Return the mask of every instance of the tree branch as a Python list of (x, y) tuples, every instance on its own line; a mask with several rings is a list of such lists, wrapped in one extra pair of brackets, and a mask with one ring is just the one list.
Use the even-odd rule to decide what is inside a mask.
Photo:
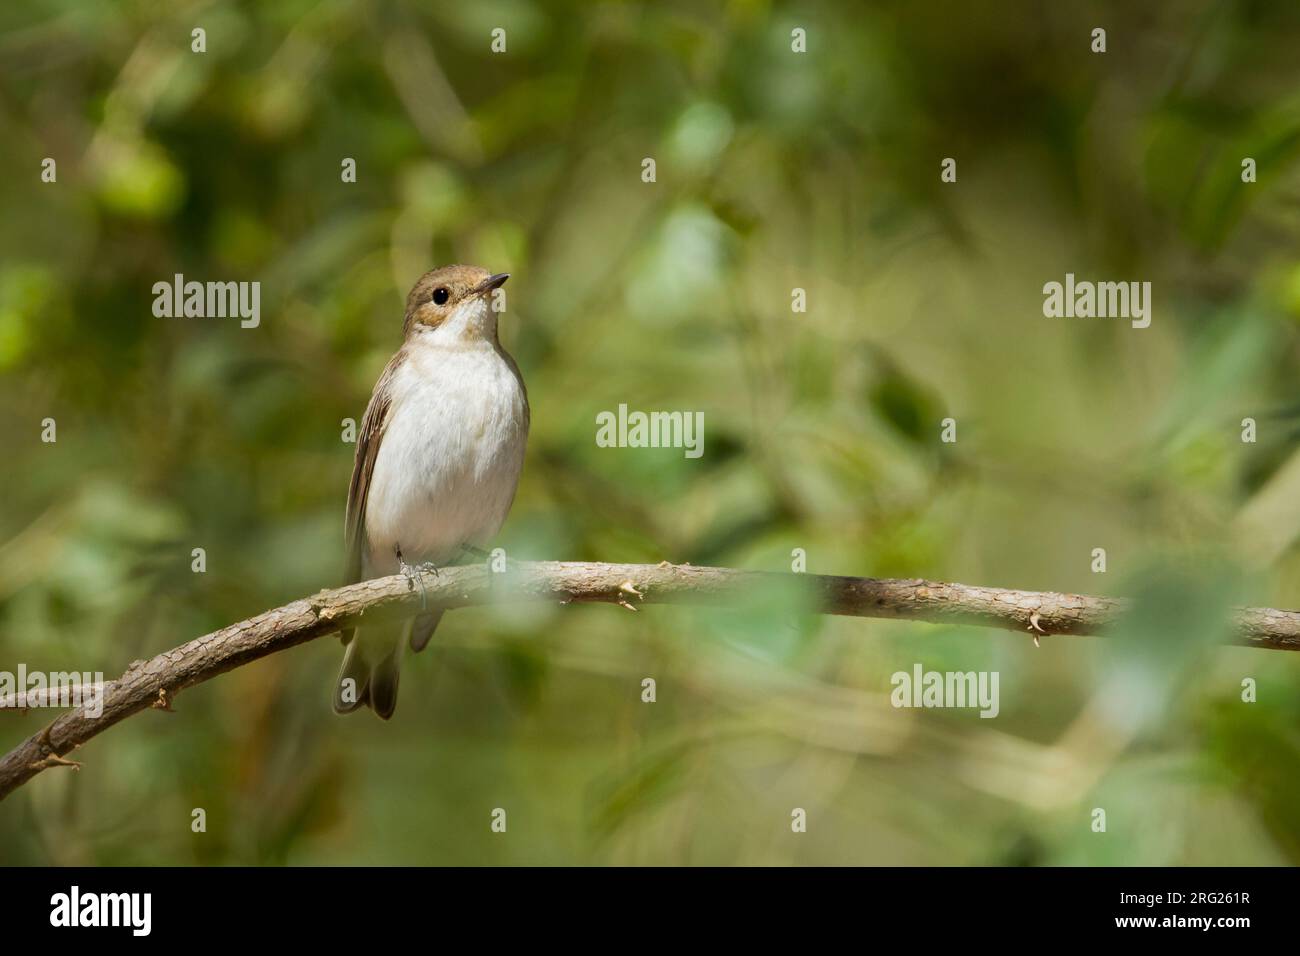
[[(1119, 599), (969, 586), (951, 583), (760, 572), (670, 564), (652, 565), (557, 562), (511, 562), (507, 571), (494, 574), (483, 566), (451, 567), (421, 576), (429, 604), (450, 608), (522, 600), (617, 604), (633, 609), (640, 603), (697, 603), (723, 605), (745, 602), (776, 589), (797, 589), (808, 601), (808, 609), (828, 614), (966, 624), (1007, 629), (1035, 635), (1083, 635), (1099, 633), (1126, 609)], [(119, 679), (104, 683), (100, 716), (89, 716), (84, 706), (62, 715), (0, 759), (0, 800), (49, 766), (77, 766), (66, 755), (128, 716), (150, 708), (167, 709), (178, 692), (239, 666), (355, 624), (365, 615), (371, 620), (409, 615), (419, 608), (422, 595), (399, 574), (324, 591), (203, 636), (144, 661), (135, 661)], [(1262, 608), (1238, 609), (1233, 644), (1300, 651), (1300, 612)]]

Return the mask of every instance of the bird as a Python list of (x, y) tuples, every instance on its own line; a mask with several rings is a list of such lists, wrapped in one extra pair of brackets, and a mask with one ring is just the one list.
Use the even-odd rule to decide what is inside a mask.
[[(422, 274), (407, 296), (402, 343), (375, 383), (358, 435), (345, 515), (346, 583), (402, 572), (414, 586), (423, 570), (437, 570), (469, 553), (482, 554), (502, 526), (513, 503), (522, 470), (530, 420), (527, 392), (518, 364), (499, 342), (494, 296), (510, 276), (474, 266), (448, 265)], [(370, 624), (340, 632), (346, 650), (332, 699), (335, 713), (349, 713), (364, 705), (386, 720), (394, 714), (404, 644), (417, 653), (427, 645), (442, 615), (441, 609), (424, 609), (411, 620)]]

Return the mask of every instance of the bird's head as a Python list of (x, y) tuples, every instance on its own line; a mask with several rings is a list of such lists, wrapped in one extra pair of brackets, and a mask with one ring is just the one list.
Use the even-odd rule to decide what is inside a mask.
[(483, 268), (464, 265), (449, 265), (427, 272), (416, 283), (408, 295), (404, 327), (406, 336), (432, 334), (447, 341), (481, 339), (496, 340), (496, 314), (492, 307), (492, 292), (502, 286), (509, 277), (507, 273), (493, 274)]

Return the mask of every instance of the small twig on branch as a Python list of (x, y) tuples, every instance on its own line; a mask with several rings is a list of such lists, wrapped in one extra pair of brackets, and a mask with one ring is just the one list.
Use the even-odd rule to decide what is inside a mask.
[[(609, 603), (633, 608), (633, 603), (736, 604), (775, 589), (798, 589), (808, 597), (808, 610), (829, 614), (978, 625), (1019, 631), (1033, 636), (1098, 634), (1126, 609), (1124, 600), (931, 582), (746, 571), (685, 565), (639, 565), (559, 562), (512, 562), (507, 571), (495, 573), (482, 566), (455, 567), (424, 575), (425, 596), (430, 604), (450, 608), (509, 601), (548, 600), (564, 603)], [(178, 692), (244, 664), (353, 625), (362, 617), (399, 617), (417, 612), (422, 595), (400, 574), (318, 593), (196, 639), (144, 661), (136, 661), (119, 679), (103, 684), (102, 713), (92, 718), (83, 707), (62, 715), (0, 759), (0, 800), (49, 766), (76, 765), (63, 756), (128, 716), (147, 709), (169, 709)], [(1244, 608), (1236, 611), (1233, 644), (1300, 651), (1300, 612), (1263, 608)]]

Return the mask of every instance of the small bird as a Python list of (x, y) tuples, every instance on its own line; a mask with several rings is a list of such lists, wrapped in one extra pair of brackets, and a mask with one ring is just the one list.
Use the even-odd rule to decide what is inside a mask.
[[(492, 293), (510, 277), (473, 266), (451, 265), (428, 272), (418, 280), (407, 297), (403, 343), (377, 381), (365, 413), (357, 443), (346, 509), (347, 577), (349, 583), (399, 572), (418, 582), (418, 572), (443, 566), (470, 552), (481, 552), (501, 528), (513, 501), (521, 472), (530, 420), (526, 389), (516, 362), (500, 345)], [(394, 713), (404, 638), (417, 653), (427, 644), (443, 612), (431, 609), (408, 621), (370, 625), (340, 634), (347, 649), (334, 693), (334, 711), (347, 714), (365, 703), (385, 720)]]

